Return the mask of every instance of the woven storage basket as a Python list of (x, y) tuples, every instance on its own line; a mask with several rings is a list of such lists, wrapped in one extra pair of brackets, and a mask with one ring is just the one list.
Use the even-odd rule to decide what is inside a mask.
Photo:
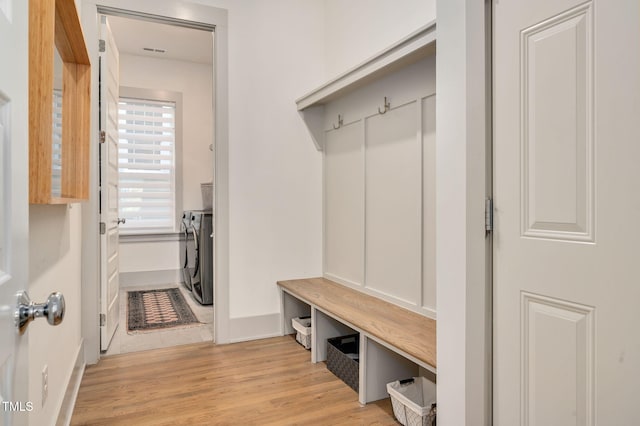
[(423, 377), (414, 377), (414, 378), (393, 382), (387, 384), (387, 390), (391, 398), (394, 415), (398, 421), (405, 426), (436, 426), (436, 384)]
[(359, 387), (359, 334), (344, 336), (333, 338), (327, 340), (327, 367), (331, 372), (342, 380), (354, 390), (358, 393)]
[(311, 349), (311, 320), (309, 316), (304, 317), (292, 318), (292, 326), (296, 331), (296, 341), (308, 350)]

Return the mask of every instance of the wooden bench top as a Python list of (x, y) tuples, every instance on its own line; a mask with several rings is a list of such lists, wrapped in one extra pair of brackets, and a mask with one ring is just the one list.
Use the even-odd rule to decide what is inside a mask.
[(336, 317), (344, 320), (372, 336), (402, 351), (431, 366), (436, 369), (436, 321), (383, 300), (349, 288), (324, 278), (309, 278), (284, 281), (278, 281), (278, 285), (289, 293), (312, 305)]

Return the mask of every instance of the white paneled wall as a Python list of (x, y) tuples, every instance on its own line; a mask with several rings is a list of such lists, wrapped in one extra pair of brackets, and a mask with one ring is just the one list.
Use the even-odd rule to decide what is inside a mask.
[(431, 312), (435, 313), (436, 307), (436, 275), (435, 271), (436, 265), (436, 210), (435, 206), (436, 198), (436, 134), (435, 130), (436, 122), (435, 118), (436, 98), (434, 95), (422, 99), (422, 106), (421, 110), (422, 116), (421, 122), (422, 126), (422, 232), (422, 307)]
[(362, 245), (364, 238), (364, 165), (363, 156), (364, 144), (362, 120), (345, 126), (338, 131), (327, 131), (325, 143), (324, 181), (325, 189), (325, 245), (325, 271), (329, 271), (334, 275), (357, 286), (364, 282), (364, 251)]
[(417, 100), (388, 111), (383, 115), (376, 115), (366, 119), (365, 130), (365, 214), (366, 218), (365, 245), (365, 286), (375, 292), (412, 304), (418, 304), (421, 278), (421, 154), (421, 140), (416, 130), (420, 124), (416, 112)]
[[(324, 275), (328, 278), (434, 318), (436, 314), (435, 259), (435, 57), (430, 57), (325, 105), (324, 188)], [(384, 96), (390, 101), (390, 108), (384, 112)], [(344, 123), (338, 128), (338, 114)]]

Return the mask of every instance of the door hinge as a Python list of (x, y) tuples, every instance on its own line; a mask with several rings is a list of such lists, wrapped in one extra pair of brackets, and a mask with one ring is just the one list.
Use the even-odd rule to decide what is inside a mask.
[(106, 50), (106, 44), (105, 40), (101, 39), (99, 41), (99, 51), (100, 53), (104, 53)]
[(103, 235), (106, 233), (106, 224), (104, 222), (100, 222), (100, 234)]
[(104, 326), (106, 323), (106, 315), (101, 313), (99, 316), (100, 326)]
[(493, 201), (490, 197), (485, 200), (485, 230), (487, 234), (493, 231), (494, 226), (493, 223)]
[(103, 129), (99, 134), (99, 142), (101, 143), (105, 143), (106, 139), (106, 133)]

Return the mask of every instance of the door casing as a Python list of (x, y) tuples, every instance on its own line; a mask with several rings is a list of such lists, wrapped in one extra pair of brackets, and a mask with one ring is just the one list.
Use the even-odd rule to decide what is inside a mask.
[[(215, 279), (214, 298), (217, 302), (214, 312), (214, 335), (217, 343), (229, 342), (228, 236), (229, 232), (228, 203), (228, 131), (227, 10), (190, 3), (179, 3), (168, 0), (143, 0), (132, 3), (126, 0), (84, 0), (82, 10), (82, 23), (89, 51), (90, 57), (97, 58), (99, 33), (97, 15), (103, 10), (117, 11), (140, 18), (149, 17), (177, 22), (200, 22), (215, 27), (213, 79), (214, 83), (214, 127), (215, 161), (214, 165), (216, 188), (215, 198), (216, 212), (214, 224), (216, 231), (214, 267)], [(83, 255), (82, 264), (83, 295), (82, 328), (85, 345), (85, 361), (89, 364), (96, 364), (100, 356), (99, 309), (100, 275), (98, 171), (96, 166), (90, 172), (91, 191), (89, 203), (82, 210)], [(91, 164), (98, 164), (99, 129), (98, 112), (96, 107), (91, 116)], [(92, 74), (92, 105), (98, 105), (97, 93), (98, 83), (96, 69)]]

